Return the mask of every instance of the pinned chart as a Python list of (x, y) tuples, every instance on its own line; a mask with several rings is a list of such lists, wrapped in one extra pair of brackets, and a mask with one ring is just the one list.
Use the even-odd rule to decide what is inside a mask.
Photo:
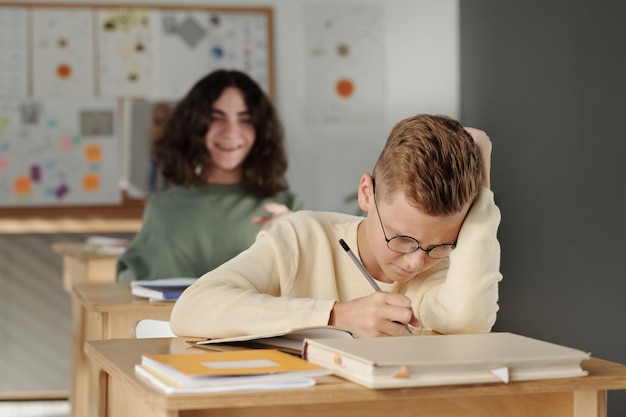
[(0, 51), (3, 51), (0, 55), (0, 98), (13, 97), (21, 97), (27, 95), (28, 91), (28, 76), (26, 70), (28, 59), (27, 49), (28, 41), (27, 23), (28, 19), (27, 9), (14, 7), (0, 9)]
[(49, 99), (35, 100), (25, 100), (0, 101), (0, 186), (0, 206), (42, 206), (96, 204), (118, 204), (121, 198), (118, 185), (117, 142), (115, 135), (115, 121), (116, 103), (112, 100), (75, 101), (63, 99)]
[(306, 41), (306, 119), (309, 123), (360, 122), (380, 119), (384, 113), (383, 56), (383, 38), (382, 11), (378, 5), (348, 4), (319, 5), (311, 4), (306, 6), (305, 19)]
[[(264, 91), (270, 92), (269, 54), (271, 29), (266, 15), (255, 13), (236, 13), (200, 12), (192, 14), (182, 11), (163, 11), (161, 14), (160, 35), (159, 39), (161, 52), (159, 57), (160, 81), (157, 90), (161, 98), (174, 99), (184, 95), (192, 86), (195, 80), (202, 78), (206, 73), (221, 68), (231, 68), (244, 71), (259, 84)], [(187, 65), (179, 65), (183, 61)]]
[(128, 96), (140, 97), (150, 95), (154, 90), (157, 77), (156, 68), (158, 49), (157, 43), (158, 33), (158, 11), (136, 8), (120, 8), (118, 9), (100, 9), (97, 14), (96, 30), (98, 35), (99, 49), (99, 61), (100, 93), (105, 97)]
[(33, 90), (34, 96), (81, 97), (94, 95), (93, 40), (91, 31), (84, 30), (92, 25), (92, 12), (88, 9), (54, 9), (42, 8), (33, 10), (32, 16), (33, 44), (33, 77), (34, 85)]

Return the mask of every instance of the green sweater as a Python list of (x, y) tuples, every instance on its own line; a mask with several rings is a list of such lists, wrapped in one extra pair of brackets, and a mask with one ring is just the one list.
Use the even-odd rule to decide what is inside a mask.
[[(260, 227), (251, 223), (251, 218), (268, 214), (263, 207), (266, 202), (275, 202), (284, 204), (294, 211), (302, 209), (303, 204), (296, 195), (288, 191), (281, 192), (272, 197), (264, 198), (253, 196), (237, 184), (207, 184), (188, 188), (176, 187), (157, 193), (150, 198), (144, 212), (142, 227), (132, 240), (128, 250), (119, 258), (117, 266), (118, 280), (148, 280), (175, 277), (198, 277), (222, 264), (250, 246), (254, 241)], [(123, 279), (118, 275), (124, 270)]]

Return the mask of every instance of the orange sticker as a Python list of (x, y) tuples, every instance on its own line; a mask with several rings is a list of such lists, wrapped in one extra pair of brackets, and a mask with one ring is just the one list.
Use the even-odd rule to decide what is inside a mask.
[(338, 95), (343, 98), (347, 98), (351, 96), (353, 94), (354, 90), (354, 85), (352, 81), (344, 78), (345, 79), (339, 79), (336, 84), (335, 88)]
[(399, 378), (407, 378), (409, 377), (409, 373), (407, 368), (404, 366), (402, 366), (396, 373), (394, 376), (394, 377)]
[(100, 178), (99, 174), (95, 174), (91, 173), (89, 174), (85, 174), (83, 177), (83, 187), (85, 191), (90, 192), (95, 192), (100, 190)]
[(92, 144), (94, 145), (89, 145), (85, 147), (85, 159), (89, 162), (91, 163), (100, 162), (102, 158), (102, 153), (100, 145), (96, 144)]
[(14, 178), (14, 186), (15, 194), (20, 195), (26, 195), (32, 193), (31, 181), (30, 177), (26, 176), (19, 176)]
[(72, 69), (71, 66), (65, 63), (64, 63), (57, 65), (57, 76), (62, 79), (65, 79), (70, 77), (72, 73)]

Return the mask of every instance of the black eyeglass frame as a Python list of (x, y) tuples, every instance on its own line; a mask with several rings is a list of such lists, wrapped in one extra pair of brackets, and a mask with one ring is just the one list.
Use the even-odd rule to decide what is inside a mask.
[[(375, 194), (375, 184), (373, 176), (372, 179), (372, 184), (373, 198), (377, 214), (387, 247), (393, 252), (405, 254), (416, 252), (418, 250), (425, 251), (426, 255), (433, 259), (443, 259), (448, 258), (450, 254), (457, 244), (456, 239), (453, 243), (447, 244), (442, 244), (433, 246), (427, 249), (422, 248), (418, 240), (410, 236), (402, 235), (398, 235), (391, 238), (387, 237), (379, 211)], [(401, 251), (391, 248), (389, 243), (395, 239), (407, 239), (415, 242), (415, 247), (408, 251)], [(447, 254), (443, 256), (434, 256), (430, 253), (435, 249), (447, 247), (450, 249)]]

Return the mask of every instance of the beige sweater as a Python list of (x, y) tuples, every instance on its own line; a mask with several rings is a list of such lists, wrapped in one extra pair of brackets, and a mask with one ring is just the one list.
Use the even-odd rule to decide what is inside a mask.
[[(338, 213), (302, 211), (291, 214), (268, 231), (261, 232), (256, 241), (249, 249), (199, 279), (176, 302), (171, 317), (172, 330), (178, 335), (214, 338), (281, 331), (304, 326), (327, 325), (334, 301), (346, 301), (371, 294), (373, 289), (337, 241), (342, 237), (357, 254), (357, 226), (364, 218)], [(404, 294), (413, 300), (413, 309), (423, 328), (445, 333), (486, 332), (494, 325), (498, 308), (498, 283), (502, 277), (499, 271), (500, 261), (500, 247), (496, 236), (501, 216), (491, 191), (483, 188), (468, 214), (460, 231), (457, 246), (449, 258), (443, 260), (404, 284), (379, 283), (382, 290)]]

